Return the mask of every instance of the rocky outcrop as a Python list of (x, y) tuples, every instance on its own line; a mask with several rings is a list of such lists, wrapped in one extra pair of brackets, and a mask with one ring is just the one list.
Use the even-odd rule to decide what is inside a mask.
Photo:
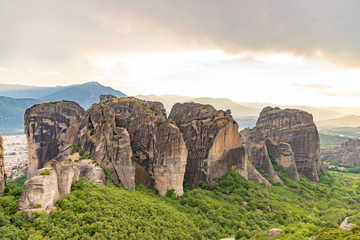
[(100, 104), (106, 103), (106, 102), (111, 100), (117, 97), (109, 94), (106, 95), (100, 95), (99, 100), (100, 98)]
[(181, 104), (177, 103), (173, 107), (169, 116), (176, 124), (179, 128), (185, 141), (188, 152), (186, 169), (185, 174), (185, 178), (189, 186), (193, 187), (198, 185), (202, 181), (211, 181), (225, 175), (232, 167), (236, 167), (236, 170), (247, 178), (247, 155), (244, 148), (241, 143), (241, 138), (238, 132), (238, 126), (232, 117), (230, 111), (218, 111), (210, 105), (205, 105), (194, 103), (187, 103)]
[(115, 121), (115, 111), (111, 106), (104, 104), (94, 104), (88, 111), (81, 125), (80, 134), (80, 144), (82, 149), (85, 154), (90, 154), (100, 166), (109, 172), (114, 182), (120, 184), (125, 187), (131, 189), (135, 189), (135, 164), (132, 158), (133, 155), (130, 143), (130, 138), (128, 132), (125, 128), (116, 126)]
[(76, 103), (67, 101), (60, 101), (62, 102), (40, 104), (26, 110), (24, 119), (25, 121), (25, 133), (27, 137), (28, 145), (28, 179), (34, 176), (37, 169), (43, 168), (47, 162), (61, 154), (65, 157), (68, 153), (70, 146), (76, 142), (78, 138), (78, 134), (81, 121), (85, 115), (85, 110)]
[[(247, 151), (248, 157), (249, 162), (255, 164), (264, 170), (268, 174), (270, 178), (279, 183), (283, 184), (283, 182), (280, 178), (272, 165), (271, 160), (269, 156), (266, 142), (266, 138), (263, 132), (258, 128), (256, 127), (252, 129), (246, 128), (240, 132), (244, 145)], [(256, 182), (258, 181), (253, 181)]]
[(6, 176), (4, 162), (4, 150), (3, 143), (3, 139), (0, 135), (0, 195), (4, 190), (6, 182)]
[(168, 190), (173, 189), (177, 194), (182, 195), (183, 191), (182, 185), (184, 177), (187, 155), (187, 149), (181, 133), (175, 123), (171, 120), (166, 118), (166, 112), (162, 104), (158, 102), (149, 102), (140, 100), (133, 98), (121, 98), (117, 99), (113, 99), (112, 102), (108, 103), (110, 108), (114, 109), (115, 115), (116, 126), (122, 127), (128, 129), (130, 137), (133, 154), (133, 158), (138, 164), (138, 168), (143, 168), (145, 172), (140, 169), (135, 172), (147, 175), (135, 175), (136, 181), (141, 182), (141, 179), (146, 179), (146, 183), (156, 188), (163, 196)]
[(26, 188), (24, 192), (19, 198), (18, 203), (19, 210), (25, 211), (31, 214), (37, 211), (44, 211), (48, 213), (55, 209), (55, 202), (64, 197), (70, 194), (71, 188), (71, 184), (83, 177), (84, 177), (99, 185), (105, 185), (105, 175), (103, 169), (95, 164), (90, 160), (84, 160), (80, 162), (71, 162), (67, 161), (60, 163), (55, 160), (51, 160), (41, 169), (37, 170), (35, 176), (34, 176), (28, 180)]
[(166, 113), (162, 104), (158, 102), (148, 102), (132, 98), (114, 98), (110, 97), (102, 101), (102, 104), (94, 104), (88, 112), (87, 116), (83, 122), (80, 135), (80, 142), (84, 152), (94, 157), (96, 161), (101, 166), (110, 172), (115, 182), (118, 181), (125, 187), (132, 189), (135, 187), (135, 181), (142, 182), (156, 188), (163, 196), (168, 190), (172, 189), (180, 196), (183, 192), (182, 186), (186, 163), (187, 151), (185, 143), (179, 130), (173, 121), (166, 119)]
[(325, 170), (320, 160), (320, 145), (319, 136), (316, 125), (314, 123), (312, 115), (303, 111), (295, 109), (288, 109), (282, 110), (278, 108), (265, 107), (262, 111), (257, 122), (256, 127), (262, 128), (262, 130), (265, 134), (265, 136), (269, 137), (277, 143), (285, 142), (290, 145), (294, 154), (297, 170), (311, 180), (318, 182), (319, 178), (317, 172), (320, 171), (324, 174), (326, 174)]
[(271, 157), (273, 157), (276, 162), (296, 181), (300, 181), (293, 152), (291, 146), (287, 143), (283, 142), (277, 143), (272, 140), (273, 139), (267, 138), (266, 141), (267, 150)]
[(257, 170), (252, 164), (253, 163), (249, 162), (247, 164), (247, 179), (253, 181), (255, 183), (265, 183), (266, 186), (270, 186), (271, 184), (264, 176), (260, 174)]
[(321, 151), (321, 158), (326, 161), (334, 162), (339, 161), (343, 164), (349, 164), (360, 163), (360, 139), (356, 138), (351, 138), (344, 142), (339, 149), (335, 150), (331, 150)]

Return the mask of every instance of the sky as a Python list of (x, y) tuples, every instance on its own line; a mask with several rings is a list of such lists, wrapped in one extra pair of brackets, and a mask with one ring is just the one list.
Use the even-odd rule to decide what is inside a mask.
[(226, 97), (238, 102), (267, 102), (284, 105), (341, 106), (360, 106), (360, 13), (360, 1), (356, 0), (245, 0), (184, 0), (180, 1), (166, 0), (72, 0), (51, 1), (45, 0), (0, 0), (0, 84), (17, 84), (37, 86), (52, 86), (76, 84), (95, 81), (122, 91), (128, 95), (147, 94), (170, 94), (201, 97)]

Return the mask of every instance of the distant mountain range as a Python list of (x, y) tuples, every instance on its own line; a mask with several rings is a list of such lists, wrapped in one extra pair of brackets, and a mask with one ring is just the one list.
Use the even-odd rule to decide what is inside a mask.
[(51, 87), (36, 87), (21, 85), (16, 85), (0, 84), (0, 134), (4, 135), (18, 133), (23, 133), (24, 116), (25, 110), (35, 104), (46, 102), (52, 102), (64, 100), (74, 101), (80, 104), (84, 109), (88, 109), (92, 104), (99, 101), (99, 96), (102, 94), (110, 94), (119, 97), (127, 96), (122, 92), (114, 89), (113, 88), (104, 86), (96, 82), (89, 82), (84, 84), (78, 85)]

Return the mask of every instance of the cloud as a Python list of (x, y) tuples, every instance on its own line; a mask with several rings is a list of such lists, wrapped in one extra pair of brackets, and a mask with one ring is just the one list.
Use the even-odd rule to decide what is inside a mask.
[(360, 0), (319, 0), (315, 1), (307, 0), (300, 1), (292, 0), (226, 0), (222, 1), (214, 0), (184, 0), (180, 1), (164, 0), (133, 0), (103, 1), (87, 0), (71, 1), (67, 0), (54, 2), (55, 1), (38, 0), (34, 2), (13, 0), (0, 2), (0, 29), (3, 35), (0, 39), (1, 63), (17, 54), (33, 56), (37, 55), (40, 61), (63, 61), (75, 55), (80, 56), (84, 54), (120, 54), (136, 52), (167, 51), (177, 49), (218, 48), (232, 54), (244, 52), (265, 53), (284, 53), (296, 56), (320, 56), (335, 64), (349, 67), (360, 68), (360, 34), (358, 9), (360, 9)]
[(319, 90), (332, 88), (332, 86), (331, 85), (323, 84), (305, 84), (295, 83), (290, 85), (297, 87), (301, 87), (310, 89), (314, 89)]

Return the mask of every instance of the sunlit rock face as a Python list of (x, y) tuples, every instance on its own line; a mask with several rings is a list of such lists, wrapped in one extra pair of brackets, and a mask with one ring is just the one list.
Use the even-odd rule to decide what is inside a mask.
[(270, 158), (268, 153), (268, 149), (266, 143), (266, 138), (263, 132), (258, 128), (256, 127), (252, 129), (246, 128), (240, 132), (244, 145), (247, 151), (248, 157), (249, 162), (255, 164), (264, 170), (269, 176), (273, 180), (282, 184), (283, 182), (278, 175), (273, 166)]
[(6, 182), (6, 176), (4, 162), (4, 150), (3, 143), (3, 139), (0, 135), (0, 195), (4, 190)]
[(71, 190), (71, 184), (83, 177), (88, 179), (98, 185), (105, 185), (105, 174), (102, 168), (93, 163), (90, 159), (77, 162), (63, 162), (59, 163), (58, 161), (54, 160), (49, 161), (44, 167), (36, 171), (35, 176), (34, 176), (28, 180), (26, 188), (24, 192), (20, 197), (18, 201), (18, 206), (19, 210), (26, 211), (31, 215), (33, 212), (40, 211), (44, 211), (48, 213), (55, 209), (55, 202), (70, 194)]
[(188, 152), (186, 169), (185, 174), (185, 179), (191, 187), (197, 186), (201, 181), (211, 181), (224, 175), (235, 166), (236, 170), (247, 178), (247, 156), (244, 148), (241, 143), (241, 138), (238, 132), (238, 126), (232, 117), (230, 111), (218, 111), (210, 105), (205, 105), (194, 103), (183, 103), (185, 104), (176, 103), (172, 109), (169, 118), (173, 120), (179, 128), (185, 141)]
[(27, 137), (28, 145), (28, 179), (34, 176), (37, 169), (44, 167), (47, 162), (62, 153), (66, 155), (70, 148), (78, 139), (78, 134), (81, 122), (85, 114), (85, 110), (76, 103), (75, 102), (61, 101), (62, 102), (40, 104), (26, 110), (24, 119), (25, 123), (25, 133)]
[(326, 161), (339, 161), (343, 164), (349, 164), (360, 163), (360, 139), (356, 138), (351, 138), (342, 144), (340, 148), (336, 150), (332, 150), (322, 151), (321, 154), (322, 159)]
[(325, 170), (320, 160), (320, 143), (319, 136), (316, 125), (314, 123), (312, 115), (304, 111), (293, 109), (286, 109), (282, 110), (279, 108), (265, 107), (262, 111), (257, 122), (256, 126), (264, 132), (266, 137), (271, 138), (274, 142), (279, 143), (284, 142), (290, 145), (294, 155), (296, 166), (298, 171), (306, 176), (310, 180), (318, 182), (319, 178), (317, 172), (320, 171), (324, 174), (326, 174)]

